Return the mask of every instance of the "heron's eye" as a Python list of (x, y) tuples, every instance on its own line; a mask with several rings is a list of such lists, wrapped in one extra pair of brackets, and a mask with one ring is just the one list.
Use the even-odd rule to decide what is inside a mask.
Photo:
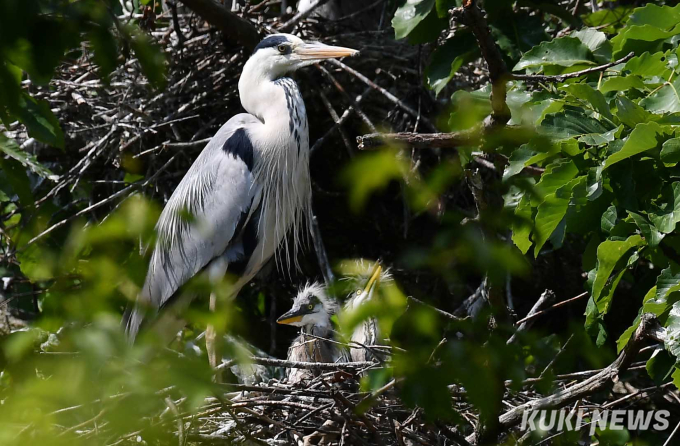
[(278, 48), (277, 48), (279, 52), (283, 54), (285, 53), (287, 49), (286, 45), (282, 45), (284, 44), (280, 45), (279, 44)]
[(308, 307), (309, 310), (311, 310), (315, 307), (311, 304), (309, 304)]
[(357, 295), (361, 295), (362, 291), (361, 289), (358, 289), (356, 292)]

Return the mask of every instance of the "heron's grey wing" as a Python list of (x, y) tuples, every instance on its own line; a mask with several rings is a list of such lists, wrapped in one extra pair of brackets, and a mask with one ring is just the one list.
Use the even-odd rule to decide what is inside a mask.
[(134, 339), (139, 329), (146, 308), (159, 308), (166, 304), (177, 290), (212, 261), (223, 254), (250, 216), (258, 191), (252, 172), (253, 166), (253, 148), (247, 132), (248, 125), (260, 122), (249, 114), (238, 114), (228, 121), (211, 140), (192, 165), (168, 201), (156, 225), (158, 239), (152, 254), (144, 286), (138, 298), (138, 303), (125, 324), (130, 339)]

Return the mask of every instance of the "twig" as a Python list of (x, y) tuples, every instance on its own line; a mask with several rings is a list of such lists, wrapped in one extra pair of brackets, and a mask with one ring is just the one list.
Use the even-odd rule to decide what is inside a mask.
[(247, 20), (227, 10), (224, 6), (217, 3), (212, 0), (181, 0), (184, 4), (209, 23), (220, 29), (226, 37), (237, 42), (252, 51), (258, 43), (260, 39), (260, 35), (254, 25)]
[(408, 300), (429, 308), (448, 319), (455, 321), (461, 321), (466, 318), (460, 318), (452, 314), (431, 305), (418, 299), (408, 295)]
[(530, 313), (525, 318), (521, 319), (514, 324), (516, 325), (520, 325), (526, 322), (542, 315), (546, 313), (555, 309), (573, 302), (589, 295), (587, 291), (574, 297), (557, 303), (545, 309), (532, 314)]
[(547, 397), (537, 399), (516, 407), (502, 415), (499, 419), (500, 425), (507, 429), (519, 423), (525, 411), (531, 411), (562, 407), (598, 390), (627, 369), (639, 350), (643, 341), (647, 339), (654, 339), (660, 341), (665, 339), (665, 330), (661, 327), (653, 314), (647, 313), (642, 315), (639, 326), (624, 349), (614, 362), (592, 377)]
[(378, 366), (376, 362), (367, 361), (336, 363), (308, 362), (282, 360), (270, 358), (256, 357), (252, 356), (249, 360), (253, 363), (261, 365), (283, 367), (288, 368), (311, 369), (315, 369), (331, 371), (336, 371), (346, 369), (353, 369)]
[(531, 309), (527, 315), (527, 317), (523, 318), (521, 323), (518, 323), (519, 326), (516, 331), (507, 342), (507, 345), (514, 343), (517, 339), (518, 334), (527, 330), (531, 327), (532, 316), (540, 311), (544, 307), (553, 303), (556, 297), (555, 293), (551, 290), (546, 289), (541, 295)]
[(316, 216), (313, 212), (310, 212), (309, 220), (310, 228), (310, 232), (320, 269), (324, 278), (326, 285), (329, 286), (335, 281), (335, 278), (329, 263), (327, 253), (325, 248)]
[(323, 5), (330, 0), (319, 0), (307, 9), (298, 13), (289, 20), (278, 27), (278, 32), (290, 32), (295, 26), (299, 22), (305, 19), (311, 15), (317, 8)]
[[(389, 100), (398, 106), (403, 110), (415, 118), (419, 116), (418, 112), (393, 95), (383, 88), (373, 82), (362, 74), (338, 60), (334, 59), (328, 59), (329, 62), (339, 67), (358, 78), (361, 81), (370, 87), (378, 91), (382, 94)], [(432, 130), (436, 132), (436, 128), (426, 117), (421, 117), (421, 121)]]
[(389, 144), (404, 144), (414, 148), (454, 148), (470, 144), (479, 140), (481, 133), (479, 128), (459, 132), (447, 133), (416, 133), (404, 132), (387, 134), (383, 133), (374, 133), (358, 136), (356, 137), (358, 148), (364, 150), (368, 150)]
[(490, 125), (505, 125), (510, 118), (510, 111), (506, 103), (507, 81), (510, 77), (510, 73), (491, 33), (484, 14), (478, 6), (476, 0), (464, 0), (462, 7), (452, 9), (450, 13), (453, 20), (461, 22), (470, 28), (474, 35), (488, 68), (492, 87), (491, 99), (492, 111)]
[(576, 78), (582, 76), (596, 72), (599, 72), (628, 61), (634, 57), (634, 52), (630, 52), (629, 54), (613, 62), (599, 66), (586, 69), (570, 73), (558, 75), (518, 74), (512, 74), (511, 77), (515, 80), (521, 80), (529, 82), (563, 82), (568, 79)]

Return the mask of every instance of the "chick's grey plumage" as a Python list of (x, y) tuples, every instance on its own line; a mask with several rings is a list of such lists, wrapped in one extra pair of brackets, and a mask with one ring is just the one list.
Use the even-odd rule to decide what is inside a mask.
[(183, 326), (181, 315), (187, 299), (180, 303), (175, 297), (180, 287), (203, 270), (213, 282), (222, 278), (227, 271), (233, 272), (238, 278), (230, 291), (233, 296), (257, 273), (283, 241), (286, 259), (290, 260), (290, 249), (285, 243), (287, 233), (292, 229), (294, 236), (293, 254), (298, 244), (298, 230), (310, 205), (309, 152), (308, 126), (304, 103), (296, 83), (284, 74), (326, 58), (353, 55), (356, 51), (344, 48), (304, 42), (293, 35), (279, 34), (267, 37), (259, 44), (245, 65), (238, 85), (241, 102), (248, 113), (239, 114), (230, 119), (209, 142), (188, 171), (167, 203), (157, 223), (158, 240), (153, 250), (145, 282), (133, 309), (127, 313), (124, 322), (130, 340), (134, 340), (146, 315), (172, 305), (175, 311), (165, 311), (156, 325), (159, 336), (167, 340)]
[[(338, 305), (327, 295), (323, 286), (317, 283), (307, 285), (301, 289), (294, 299), (292, 308), (278, 319), (279, 323), (288, 324), (301, 327), (300, 333), (293, 341), (288, 350), (287, 360), (302, 362), (347, 362), (348, 354), (336, 344), (330, 341), (332, 334), (331, 316), (338, 311)], [(304, 380), (310, 380), (321, 372), (318, 370), (289, 368), (287, 375), (288, 383), (297, 383)]]

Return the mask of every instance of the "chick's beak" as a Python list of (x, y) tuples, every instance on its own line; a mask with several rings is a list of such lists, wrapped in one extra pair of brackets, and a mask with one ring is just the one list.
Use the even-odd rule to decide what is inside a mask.
[(277, 320), (277, 324), (291, 324), (296, 322), (300, 322), (305, 313), (302, 309), (292, 309), (280, 316)]
[(382, 267), (380, 263), (376, 263), (374, 267), (373, 271), (364, 289), (364, 293), (369, 293), (375, 286), (379, 284), (381, 272), (382, 272)]
[(338, 58), (357, 55), (359, 51), (354, 49), (336, 46), (331, 46), (316, 42), (311, 43), (306, 43), (292, 50), (303, 60), (319, 60), (333, 58)]

